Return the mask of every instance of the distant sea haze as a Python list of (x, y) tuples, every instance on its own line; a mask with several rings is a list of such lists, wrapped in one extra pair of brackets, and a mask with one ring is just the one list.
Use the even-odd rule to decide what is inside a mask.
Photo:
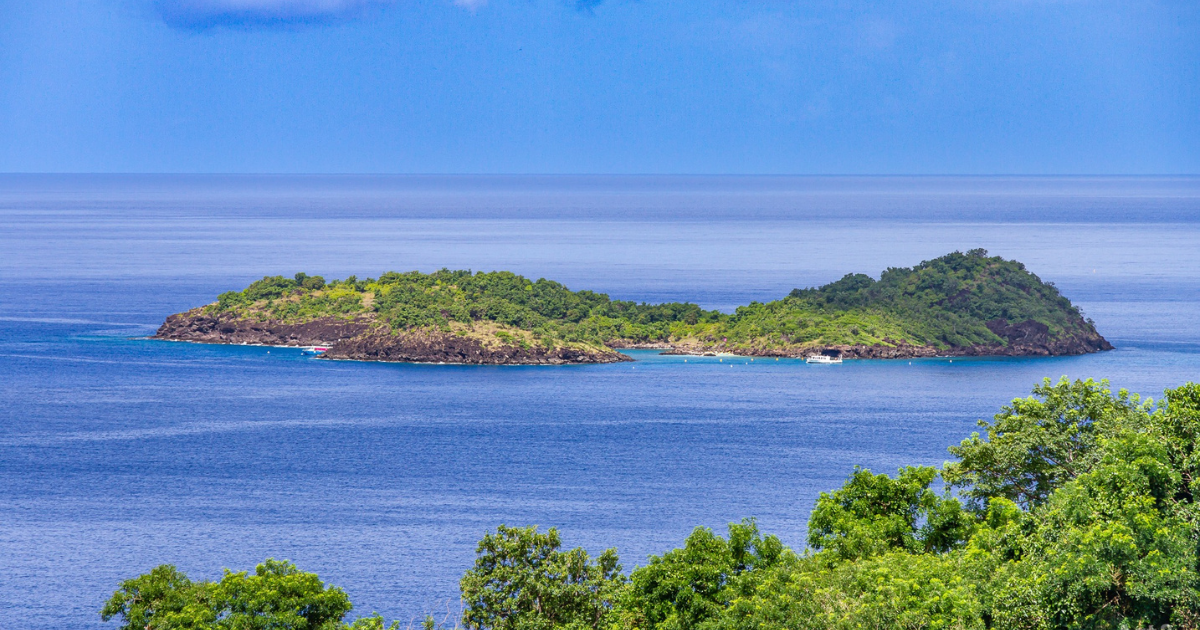
[[(818, 493), (839, 486), (856, 464), (887, 473), (904, 464), (939, 464), (976, 423), (1045, 377), (1096, 377), (1150, 396), (1200, 375), (1200, 178), (431, 177), (4, 176), (0, 185), (0, 489), (0, 606), (27, 628), (104, 628), (96, 612), (120, 580), (170, 562), (196, 579), (218, 577), (222, 568), (249, 569), (266, 557), (287, 558), (348, 591), (359, 612), (403, 619), (457, 607), (457, 580), (472, 562), (476, 540), (496, 524), (557, 526), (568, 546), (617, 547), (627, 569), (677, 545), (697, 524), (716, 528), (749, 515), (793, 548), (803, 547), (805, 523)], [(819, 366), (787, 361), (662, 356), (634, 351), (635, 363), (552, 368), (361, 364), (312, 360), (293, 350), (144, 341), (164, 318), (266, 275), (376, 276), (388, 270), (507, 270), (638, 301), (692, 300), (723, 311), (858, 272), (870, 274), (976, 246), (1021, 262), (1080, 306), (1118, 350), (1078, 358), (875, 361)]]

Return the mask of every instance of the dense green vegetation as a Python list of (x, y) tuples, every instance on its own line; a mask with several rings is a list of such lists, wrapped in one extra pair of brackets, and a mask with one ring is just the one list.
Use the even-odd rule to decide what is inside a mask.
[[(734, 630), (892, 628), (1132, 629), (1200, 627), (1200, 507), (1196, 499), (1200, 475), (1200, 385), (1190, 384), (1168, 391), (1159, 403), (1109, 389), (1106, 382), (1064, 380), (1037, 385), (1031, 397), (1015, 399), (976, 434), (950, 449), (955, 458), (941, 468), (905, 467), (894, 477), (858, 469), (840, 489), (820, 494), (810, 518), (806, 550), (787, 550), (776, 536), (763, 536), (752, 519), (731, 525), (725, 538), (699, 527), (677, 548), (623, 574), (614, 549), (592, 558), (582, 549), (563, 550), (557, 530), (500, 527), (479, 543), (476, 562), (461, 580), (464, 609), (460, 624), (470, 630), (628, 629), (663, 630)], [(193, 628), (347, 628), (341, 617), (351, 608), (343, 593), (286, 564), (269, 561), (253, 576), (228, 572), (219, 583), (193, 583), (168, 566), (124, 583), (103, 610), (104, 619), (121, 618), (123, 630)], [(372, 617), (354, 622), (355, 629), (383, 628), (383, 619)]]
[(678, 342), (700, 346), (720, 344), (731, 349), (847, 344), (892, 346), (901, 343), (939, 347), (1005, 344), (984, 324), (997, 318), (1015, 322), (1034, 320), (1048, 326), (1052, 337), (1095, 330), (1057, 289), (1026, 270), (1021, 263), (988, 256), (984, 249), (963, 253), (956, 252), (909, 268), (888, 268), (878, 280), (857, 273), (819, 288), (793, 291), (781, 300), (739, 307), (733, 314), (725, 314), (688, 303), (647, 304), (616, 300), (592, 291), (572, 291), (557, 282), (541, 279), (534, 281), (508, 272), (474, 273), (467, 271), (388, 273), (374, 279), (349, 278), (327, 283), (321, 277), (298, 274), (293, 278), (265, 277), (242, 291), (224, 293), (207, 311), (257, 319), (293, 322), (322, 317), (370, 316), (398, 331), (415, 328), (449, 329), (483, 321), (528, 331), (542, 343)]
[[(331, 629), (344, 627), (340, 620), (351, 610), (351, 604), (345, 592), (335, 587), (326, 587), (314, 574), (302, 572), (290, 563), (268, 560), (257, 567), (255, 574), (226, 571), (224, 577), (216, 582), (193, 582), (171, 565), (161, 566), (144, 575), (125, 581), (103, 608), (101, 615), (105, 621), (120, 617), (122, 630), (193, 628), (232, 630), (259, 628)], [(363, 628), (369, 620), (355, 625)]]

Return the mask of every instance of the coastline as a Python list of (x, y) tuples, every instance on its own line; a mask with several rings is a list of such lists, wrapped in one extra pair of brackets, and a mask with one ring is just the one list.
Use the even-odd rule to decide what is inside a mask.
[(324, 346), (330, 348), (319, 357), (326, 360), (344, 360), (413, 363), (484, 365), (560, 365), (629, 362), (633, 359), (610, 348), (582, 344), (540, 345), (518, 331), (498, 331), (507, 338), (498, 337), (496, 326), (481, 326), (481, 331), (455, 330), (411, 330), (394, 332), (370, 318), (361, 317), (349, 319), (319, 318), (309, 322), (295, 323), (251, 320), (222, 315), (207, 315), (202, 308), (169, 316), (151, 339), (227, 345), (251, 345), (271, 347), (293, 347)]
[(584, 344), (541, 345), (526, 339), (481, 324), (482, 331), (450, 331), (421, 329), (393, 332), (369, 318), (320, 318), (301, 323), (249, 320), (226, 315), (209, 315), (201, 308), (170, 316), (150, 339), (182, 342), (288, 348), (323, 346), (330, 348), (319, 358), (332, 360), (461, 365), (560, 365), (617, 363), (635, 360), (619, 350), (660, 350), (663, 355), (720, 356), (800, 359), (815, 354), (851, 359), (901, 359), (974, 356), (1019, 357), (1073, 356), (1114, 349), (1098, 334), (1051, 339), (1044, 326), (1010, 326), (1005, 331), (1014, 331), (1007, 345), (984, 345), (939, 347), (901, 343), (890, 345), (849, 345), (827, 344), (777, 346), (729, 346), (723, 342), (712, 344), (683, 340), (677, 342), (612, 340), (603, 347)]

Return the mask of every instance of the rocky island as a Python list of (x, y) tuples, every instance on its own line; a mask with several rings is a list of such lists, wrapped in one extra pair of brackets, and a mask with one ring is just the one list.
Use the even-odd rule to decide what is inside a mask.
[(241, 291), (222, 293), (216, 302), (168, 317), (153, 338), (207, 343), (329, 347), (325, 359), (476, 364), (564, 364), (630, 361), (619, 349), (654, 348), (677, 354), (727, 353), (763, 357), (800, 357), (815, 353), (852, 358), (904, 358), (938, 356), (1031, 356), (1076, 355), (1113, 348), (1052, 283), (1043, 282), (1020, 263), (975, 250), (953, 253), (909, 268), (888, 268), (878, 279), (855, 273), (819, 288), (797, 289), (778, 301), (748, 304), (729, 315), (690, 303), (649, 304), (615, 300), (594, 291), (571, 291), (559, 283), (543, 279), (533, 281), (512, 273), (456, 271), (386, 273), (375, 279), (350, 278), (329, 282), (318, 276), (265, 277)]

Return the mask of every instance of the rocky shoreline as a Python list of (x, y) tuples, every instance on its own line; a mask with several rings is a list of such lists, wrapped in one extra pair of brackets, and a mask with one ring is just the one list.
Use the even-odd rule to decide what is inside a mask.
[(302, 323), (249, 320), (226, 314), (210, 315), (199, 309), (169, 316), (151, 339), (217, 344), (287, 346), (293, 347), (322, 346), (330, 348), (321, 358), (335, 360), (493, 365), (556, 365), (626, 362), (633, 359), (612, 349), (565, 346), (550, 348), (497, 341), (491, 342), (475, 337), (437, 331), (419, 330), (394, 334), (371, 318), (361, 317), (351, 319), (321, 318)]
[(613, 363), (633, 360), (618, 349), (654, 349), (666, 354), (699, 356), (725, 354), (755, 357), (801, 358), (814, 353), (850, 359), (905, 359), (944, 356), (1057, 356), (1085, 354), (1113, 349), (1112, 345), (1097, 333), (1079, 333), (1051, 340), (1048, 327), (1033, 320), (1013, 324), (1003, 320), (988, 322), (987, 327), (1009, 344), (939, 348), (896, 343), (889, 345), (765, 346), (729, 346), (722, 342), (716, 344), (647, 342), (616, 340), (606, 348), (566, 345), (555, 347), (507, 342), (485, 336), (423, 329), (394, 333), (371, 318), (320, 318), (302, 323), (251, 320), (224, 313), (213, 315), (201, 308), (168, 317), (152, 338), (203, 343), (284, 346), (324, 346), (329, 348), (322, 358), (333, 360), (436, 363), (487, 365), (552, 365)]

